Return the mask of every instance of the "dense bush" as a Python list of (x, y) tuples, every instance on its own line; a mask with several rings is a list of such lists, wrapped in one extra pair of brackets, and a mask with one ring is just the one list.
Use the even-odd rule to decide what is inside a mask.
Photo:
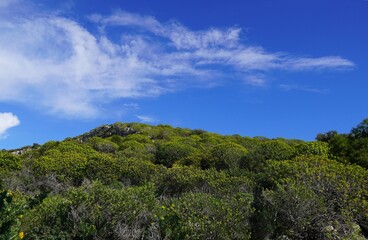
[(119, 150), (117, 154), (120, 157), (129, 158), (133, 158), (149, 160), (153, 160), (155, 147), (153, 145), (149, 144), (143, 144), (135, 140), (127, 140), (129, 141), (125, 141), (120, 145)]
[(319, 134), (316, 142), (258, 137), (251, 138), (238, 135), (224, 136), (199, 130), (176, 128), (166, 125), (153, 126), (136, 123), (119, 123), (104, 125), (78, 137), (58, 142), (52, 141), (15, 152), (0, 151), (0, 239), (189, 239), (368, 239), (368, 148), (367, 125), (364, 121), (348, 134), (339, 134), (334, 131), (324, 134)]
[(105, 139), (98, 137), (94, 137), (89, 139), (88, 139), (87, 143), (93, 147), (96, 151), (107, 153), (113, 153), (117, 150), (119, 146), (115, 143), (106, 139)]
[(157, 207), (157, 201), (154, 195), (153, 188), (149, 185), (142, 187), (114, 189), (105, 186), (98, 182), (87, 182), (78, 188), (72, 188), (62, 196), (52, 196), (45, 199), (40, 205), (26, 213), (24, 217), (24, 222), (21, 228), (26, 234), (27, 238), (58, 239), (136, 239), (148, 238), (149, 234), (155, 234), (155, 223), (154, 212)]
[(199, 193), (188, 193), (179, 198), (168, 200), (166, 204), (161, 207), (160, 218), (160, 224), (162, 235), (171, 239), (250, 239), (250, 228), (248, 220), (254, 210), (251, 208), (252, 198), (249, 194), (237, 194), (231, 197), (218, 198), (209, 194)]
[(5, 191), (0, 191), (0, 239), (12, 239), (17, 238), (20, 232), (20, 227), (23, 215), (22, 215), (26, 210), (28, 206), (27, 204), (28, 202), (26, 198), (20, 194), (16, 192), (12, 192), (10, 189)]
[(247, 156), (248, 152), (244, 147), (235, 143), (227, 142), (229, 143), (224, 143), (213, 146), (209, 151), (208, 158), (203, 160), (201, 163), (202, 168), (206, 169), (212, 167), (218, 170), (230, 169), (235, 170), (233, 169), (239, 168), (240, 162)]
[(21, 162), (19, 158), (8, 152), (4, 151), (0, 151), (0, 175), (2, 171), (3, 172), (7, 171), (16, 170), (21, 168)]
[(166, 142), (159, 145), (156, 152), (156, 163), (163, 164), (164, 166), (171, 167), (175, 162), (179, 160), (195, 154), (198, 150), (191, 146), (186, 145), (179, 142)]
[(307, 143), (302, 143), (297, 145), (296, 148), (296, 154), (299, 155), (313, 155), (325, 157), (327, 158), (328, 157), (329, 149), (328, 144), (324, 142), (305, 142)]
[[(299, 198), (302, 201), (308, 201), (307, 194), (312, 198), (310, 204), (318, 204), (319, 211), (312, 213), (317, 208), (310, 208), (308, 212), (303, 212), (314, 219), (313, 224), (318, 224), (314, 228), (313, 236), (318, 235), (317, 239), (327, 239), (329, 234), (336, 235), (333, 239), (343, 235), (346, 239), (353, 239), (353, 235), (357, 234), (356, 226), (363, 231), (367, 231), (368, 207), (368, 190), (367, 186), (368, 180), (368, 172), (359, 166), (348, 166), (338, 162), (319, 157), (307, 157), (303, 156), (292, 161), (269, 161), (267, 164), (267, 178), (276, 186), (270, 190), (275, 192), (266, 191), (266, 195), (270, 198), (278, 196), (281, 197), (292, 197), (293, 194), (306, 194), (306, 196), (293, 197), (293, 199)], [(303, 232), (294, 228), (288, 231), (299, 232), (299, 235), (312, 234), (306, 227)], [(296, 209), (292, 210), (291, 205), (287, 209), (297, 216), (302, 217), (302, 214), (296, 213)], [(334, 234), (323, 231), (328, 228), (334, 229)], [(299, 203), (294, 203), (300, 210), (303, 204)], [(277, 209), (281, 211), (283, 208), (275, 203)], [(283, 199), (279, 201), (285, 202)], [(281, 226), (285, 227), (285, 223)]]

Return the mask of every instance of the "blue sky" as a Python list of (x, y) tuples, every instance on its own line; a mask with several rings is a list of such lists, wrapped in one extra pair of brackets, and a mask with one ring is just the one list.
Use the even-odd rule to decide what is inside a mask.
[(198, 128), (223, 134), (237, 134), (248, 136), (280, 137), (313, 140), (317, 133), (333, 130), (347, 132), (367, 116), (368, 62), (368, 0), (311, 0), (307, 1), (283, 0), (231, 0), (200, 1), (136, 0), (132, 1), (116, 0), (63, 1), (49, 0), (0, 0), (0, 149), (9, 149), (78, 135), (102, 124), (117, 122), (142, 122), (152, 124), (170, 124), (177, 127)]

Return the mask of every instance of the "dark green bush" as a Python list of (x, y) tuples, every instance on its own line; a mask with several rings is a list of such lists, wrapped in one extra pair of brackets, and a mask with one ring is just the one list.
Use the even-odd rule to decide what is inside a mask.
[(170, 199), (162, 207), (158, 216), (160, 223), (162, 235), (171, 239), (250, 239), (251, 237), (248, 219), (252, 214), (253, 210), (251, 206), (253, 198), (247, 194), (237, 194), (230, 197), (221, 198), (215, 197), (209, 194), (199, 193), (188, 193), (176, 199)]
[(156, 220), (153, 213), (157, 207), (157, 201), (154, 195), (153, 187), (149, 185), (143, 187), (112, 189), (105, 186), (98, 182), (91, 183), (84, 183), (81, 187), (71, 189), (63, 196), (52, 196), (47, 198), (38, 206), (26, 213), (22, 225), (22, 230), (26, 233), (26, 237), (30, 239), (146, 239), (151, 234), (160, 235), (156, 228)]
[(229, 143), (225, 143), (219, 144), (211, 148), (207, 157), (207, 159), (202, 159), (201, 164), (202, 168), (206, 169), (212, 167), (218, 170), (230, 169), (234, 169), (239, 168), (241, 162), (248, 154), (248, 150), (241, 146), (235, 143), (227, 142)]
[(195, 148), (178, 142), (166, 142), (161, 144), (157, 147), (156, 156), (155, 154), (156, 159), (156, 163), (161, 164), (165, 166), (170, 167), (177, 161), (184, 158), (188, 157), (188, 156), (196, 154), (199, 151)]

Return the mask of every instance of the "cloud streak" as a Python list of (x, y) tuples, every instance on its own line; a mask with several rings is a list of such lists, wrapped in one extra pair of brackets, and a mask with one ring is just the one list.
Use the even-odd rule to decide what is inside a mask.
[(200, 87), (212, 86), (219, 79), (233, 77), (229, 72), (241, 77), (246, 83), (257, 86), (264, 86), (268, 72), (273, 70), (298, 71), (308, 71), (330, 69), (349, 69), (354, 67), (354, 63), (339, 56), (327, 56), (312, 58), (296, 57), (280, 52), (268, 52), (261, 47), (244, 45), (241, 38), (241, 29), (232, 27), (225, 29), (212, 28), (194, 32), (176, 21), (161, 23), (153, 17), (119, 11), (109, 16), (95, 15), (90, 16), (87, 29), (83, 24), (62, 16), (50, 14), (30, 14), (29, 17), (0, 18), (0, 101), (5, 102), (20, 102), (31, 107), (35, 107), (45, 112), (65, 117), (92, 118), (99, 116), (104, 106), (117, 99), (132, 99), (146, 97), (153, 97), (191, 87)]
[(136, 115), (137, 118), (143, 123), (156, 123), (158, 120), (152, 117), (148, 116), (140, 115)]
[(17, 116), (12, 113), (8, 112), (4, 113), (0, 113), (0, 138), (6, 138), (7, 136), (6, 134), (7, 130), (20, 124), (20, 122)]
[(330, 93), (330, 90), (328, 89), (322, 89), (312, 88), (304, 86), (293, 85), (287, 84), (280, 84), (279, 87), (281, 90), (286, 91), (294, 91), (294, 90), (307, 92), (314, 93), (322, 94), (326, 94)]

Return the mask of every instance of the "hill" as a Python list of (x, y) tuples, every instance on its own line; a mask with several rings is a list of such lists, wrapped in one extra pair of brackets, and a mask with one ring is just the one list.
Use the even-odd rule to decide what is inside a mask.
[(238, 135), (225, 136), (200, 130), (174, 128), (168, 125), (154, 126), (136, 123), (118, 123), (101, 126), (87, 133), (60, 141), (50, 141), (44, 144), (10, 151), (0, 151), (0, 239), (205, 239), (366, 239), (368, 235), (368, 174), (367, 167), (368, 137), (366, 133), (368, 121), (364, 120), (348, 134), (341, 134), (331, 131), (317, 136), (318, 141), (306, 142), (300, 140), (256, 138), (243, 137)]

